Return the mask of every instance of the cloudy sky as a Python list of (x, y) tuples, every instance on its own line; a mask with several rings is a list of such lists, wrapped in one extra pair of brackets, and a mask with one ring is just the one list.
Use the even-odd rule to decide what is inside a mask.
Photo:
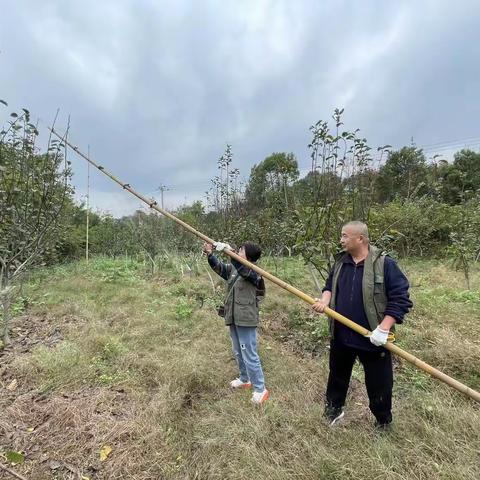
[[(0, 97), (9, 103), (8, 109), (0, 107), (0, 121), (5, 123), (10, 112), (26, 106), (44, 129), (60, 108), (59, 129), (71, 118), (71, 140), (85, 152), (90, 145), (91, 157), (144, 194), (153, 194), (161, 183), (172, 189), (165, 193), (166, 206), (170, 208), (201, 198), (210, 186), (210, 179), (217, 174), (216, 162), (228, 143), (232, 144), (235, 165), (246, 179), (252, 166), (274, 151), (294, 152), (302, 169), (308, 167), (309, 126), (320, 119), (328, 119), (336, 106), (344, 109), (347, 128), (360, 128), (372, 147), (387, 144), (401, 146), (412, 142), (426, 147), (429, 156), (439, 149), (448, 156), (446, 145), (480, 147), (480, 2), (476, 0), (387, 1), (273, 0), (164, 0), (17, 0), (5, 3), (0, 15)], [(132, 213), (140, 203), (97, 172), (92, 172), (92, 206), (117, 215)], [(72, 156), (78, 198), (86, 193), (86, 163)]]

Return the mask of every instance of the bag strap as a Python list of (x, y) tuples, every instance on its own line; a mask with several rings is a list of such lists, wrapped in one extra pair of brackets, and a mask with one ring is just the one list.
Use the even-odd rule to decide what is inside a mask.
[[(233, 290), (236, 283), (240, 277), (240, 275), (236, 269), (237, 273), (237, 277), (232, 284), (231, 288), (228, 291), (223, 303), (225, 305), (229, 297)], [(233, 266), (232, 264), (232, 268), (234, 268)]]

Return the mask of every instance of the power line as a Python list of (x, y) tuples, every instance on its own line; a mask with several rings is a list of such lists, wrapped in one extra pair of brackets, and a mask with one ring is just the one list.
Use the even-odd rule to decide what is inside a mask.
[[(480, 150), (480, 136), (475, 136), (473, 137), (469, 137), (462, 139), (447, 141), (443, 141), (435, 143), (422, 145), (417, 145), (416, 148), (421, 149), (425, 155), (431, 156), (434, 153), (440, 153), (440, 154), (454, 150), (459, 150), (465, 148)], [(380, 152), (375, 152), (370, 155), (373, 162), (377, 162), (388, 157)], [(300, 168), (300, 172), (304, 172), (308, 173), (311, 169), (310, 164), (308, 167)], [(395, 150), (393, 146), (391, 150)]]
[(435, 143), (423, 145), (423, 148), (428, 149), (431, 147), (437, 147), (446, 144), (454, 144), (461, 143), (459, 144), (468, 143), (479, 143), (480, 141), (480, 137), (476, 136), (474, 137), (470, 137), (462, 139), (453, 140), (447, 141), (442, 141)]
[(480, 139), (479, 141), (472, 143), (453, 144), (442, 146), (444, 147), (432, 148), (423, 148), (421, 149), (425, 152), (439, 152), (443, 151), (443, 152), (452, 150), (456, 150), (464, 148), (474, 148), (480, 145)]

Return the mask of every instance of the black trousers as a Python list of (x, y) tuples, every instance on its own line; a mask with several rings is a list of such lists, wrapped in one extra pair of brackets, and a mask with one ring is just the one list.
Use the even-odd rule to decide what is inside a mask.
[(366, 386), (369, 399), (369, 408), (380, 424), (386, 424), (392, 421), (391, 407), (392, 405), (393, 371), (391, 353), (384, 349), (377, 351), (367, 351), (346, 346), (332, 340), (331, 344), (329, 361), (330, 367), (326, 396), (328, 407), (341, 408), (345, 402), (354, 363), (357, 356), (364, 369)]

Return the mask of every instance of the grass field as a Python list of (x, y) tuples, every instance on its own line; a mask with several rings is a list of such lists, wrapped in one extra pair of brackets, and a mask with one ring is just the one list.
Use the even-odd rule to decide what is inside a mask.
[[(251, 407), (249, 392), (231, 392), (227, 383), (237, 375), (227, 331), (213, 308), (222, 294), (215, 292), (202, 262), (180, 269), (175, 261), (165, 262), (155, 279), (146, 275), (143, 266), (128, 261), (99, 258), (87, 265), (82, 262), (35, 273), (15, 308), (11, 345), (0, 353), (0, 451), (5, 455), (1, 464), (8, 466), (6, 451), (22, 452), (25, 462), (8, 467), (30, 479), (236, 479), (259, 478), (282, 479), (480, 479), (480, 405), (403, 362), (395, 360), (394, 429), (387, 434), (374, 431), (360, 367), (355, 367), (343, 424), (331, 429), (321, 419), (328, 368), (327, 319), (313, 315), (300, 301), (270, 283), (262, 313), (260, 348), (271, 399), (262, 410)], [(404, 326), (397, 329), (398, 345), (475, 389), (480, 390), (480, 273), (475, 270), (471, 290), (466, 291), (461, 274), (438, 262), (410, 260), (401, 264), (411, 282), (415, 307)], [(310, 294), (316, 294), (309, 273), (298, 259), (264, 260), (264, 267)]]

